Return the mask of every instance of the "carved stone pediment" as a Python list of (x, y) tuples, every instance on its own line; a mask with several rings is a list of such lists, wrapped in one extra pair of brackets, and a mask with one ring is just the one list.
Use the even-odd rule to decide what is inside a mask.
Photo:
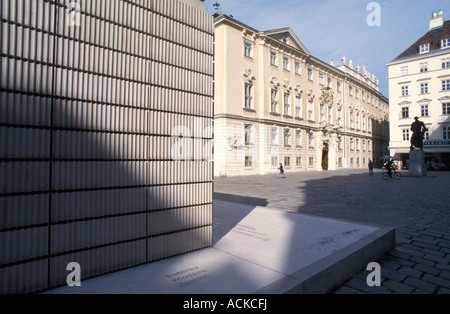
[(272, 77), (270, 81), (271, 87), (275, 89), (278, 89), (281, 85), (278, 81), (278, 79), (276, 77)]
[(290, 84), (290, 81), (288, 80), (284, 80), (283, 84), (282, 85), (284, 89), (288, 92), (292, 90), (292, 88)]
[(315, 96), (313, 95), (313, 91), (312, 89), (308, 89), (307, 94), (308, 101), (312, 102), (313, 100), (314, 102)]
[(296, 85), (294, 89), (297, 96), (301, 96), (303, 93), (303, 91), (299, 85)]
[(323, 90), (321, 95), (320, 98), (320, 103), (329, 106), (327, 107), (332, 107), (334, 103), (334, 95), (333, 91), (329, 90)]
[(252, 82), (256, 80), (256, 78), (253, 74), (251, 69), (245, 69), (243, 74), (244, 80), (245, 81), (247, 81), (249, 83), (254, 83)]

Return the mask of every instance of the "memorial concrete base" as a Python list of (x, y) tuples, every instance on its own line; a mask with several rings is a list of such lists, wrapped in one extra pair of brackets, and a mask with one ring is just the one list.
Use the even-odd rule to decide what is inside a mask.
[(412, 150), (410, 151), (409, 164), (409, 175), (415, 177), (420, 177), (425, 176), (427, 175), (425, 161), (425, 152), (422, 150)]
[(369, 263), (376, 261), (395, 246), (395, 230), (294, 213), (262, 207), (256, 207), (222, 201), (214, 201), (214, 243), (213, 247), (125, 270), (81, 282), (81, 287), (63, 287), (46, 292), (53, 294), (248, 294), (258, 293), (271, 294), (296, 293), (326, 293), (345, 282), (349, 277), (366, 268)]

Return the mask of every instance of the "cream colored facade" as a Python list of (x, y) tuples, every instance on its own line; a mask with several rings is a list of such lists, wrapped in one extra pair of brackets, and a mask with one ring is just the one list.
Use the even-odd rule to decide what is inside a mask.
[[(424, 143), (424, 149), (427, 161), (435, 160), (436, 162), (450, 164), (450, 46), (449, 21), (444, 23), (442, 12), (435, 13), (430, 21), (430, 31), (396, 59), (388, 64), (389, 72), (390, 112), (390, 132), (391, 136), (390, 147), (391, 155), (398, 159), (402, 167), (407, 168), (411, 143), (410, 139), (412, 134), (410, 130), (414, 117), (418, 117), (425, 124), (428, 129)], [(432, 41), (436, 46), (429, 47), (421, 52), (419, 47), (430, 44), (427, 39), (433, 37), (437, 39)]]
[(333, 170), (343, 168), (366, 168), (370, 158), (375, 161), (387, 152), (388, 136), (388, 101), (378, 90), (378, 83), (374, 76), (358, 67), (354, 67), (351, 60), (347, 61), (344, 57), (340, 66), (326, 63), (312, 56), (290, 28), (260, 32), (225, 15), (217, 15), (215, 21), (215, 137), (214, 148), (215, 176), (231, 176), (276, 173), (281, 162), (288, 172)]

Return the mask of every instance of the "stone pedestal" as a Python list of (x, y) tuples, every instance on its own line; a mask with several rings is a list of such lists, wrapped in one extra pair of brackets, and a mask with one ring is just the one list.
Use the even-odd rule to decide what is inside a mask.
[(427, 175), (426, 171), (425, 158), (425, 152), (422, 150), (411, 150), (410, 152), (409, 165), (409, 172), (410, 176), (418, 177), (425, 176)]

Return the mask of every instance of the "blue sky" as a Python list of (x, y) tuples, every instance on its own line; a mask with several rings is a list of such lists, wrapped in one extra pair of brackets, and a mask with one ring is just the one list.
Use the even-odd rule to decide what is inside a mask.
[[(342, 57), (346, 56), (348, 60), (353, 59), (354, 65), (367, 66), (369, 72), (376, 75), (380, 81), (380, 92), (387, 97), (389, 96), (387, 63), (394, 59), (418, 39), (429, 31), (429, 21), (434, 11), (444, 10), (445, 21), (450, 18), (450, 0), (385, 0), (381, 1), (359, 0), (317, 0), (313, 1), (299, 0), (218, 0), (221, 5), (220, 12), (232, 16), (239, 21), (261, 31), (285, 27), (290, 27), (311, 53), (314, 56), (326, 62), (335, 61), (336, 65), (340, 65)], [(378, 3), (380, 8), (380, 26), (368, 26), (367, 19), (372, 12), (367, 10), (367, 5), (372, 2)], [(215, 13), (212, 4), (217, 0), (205, 0), (207, 13)]]

